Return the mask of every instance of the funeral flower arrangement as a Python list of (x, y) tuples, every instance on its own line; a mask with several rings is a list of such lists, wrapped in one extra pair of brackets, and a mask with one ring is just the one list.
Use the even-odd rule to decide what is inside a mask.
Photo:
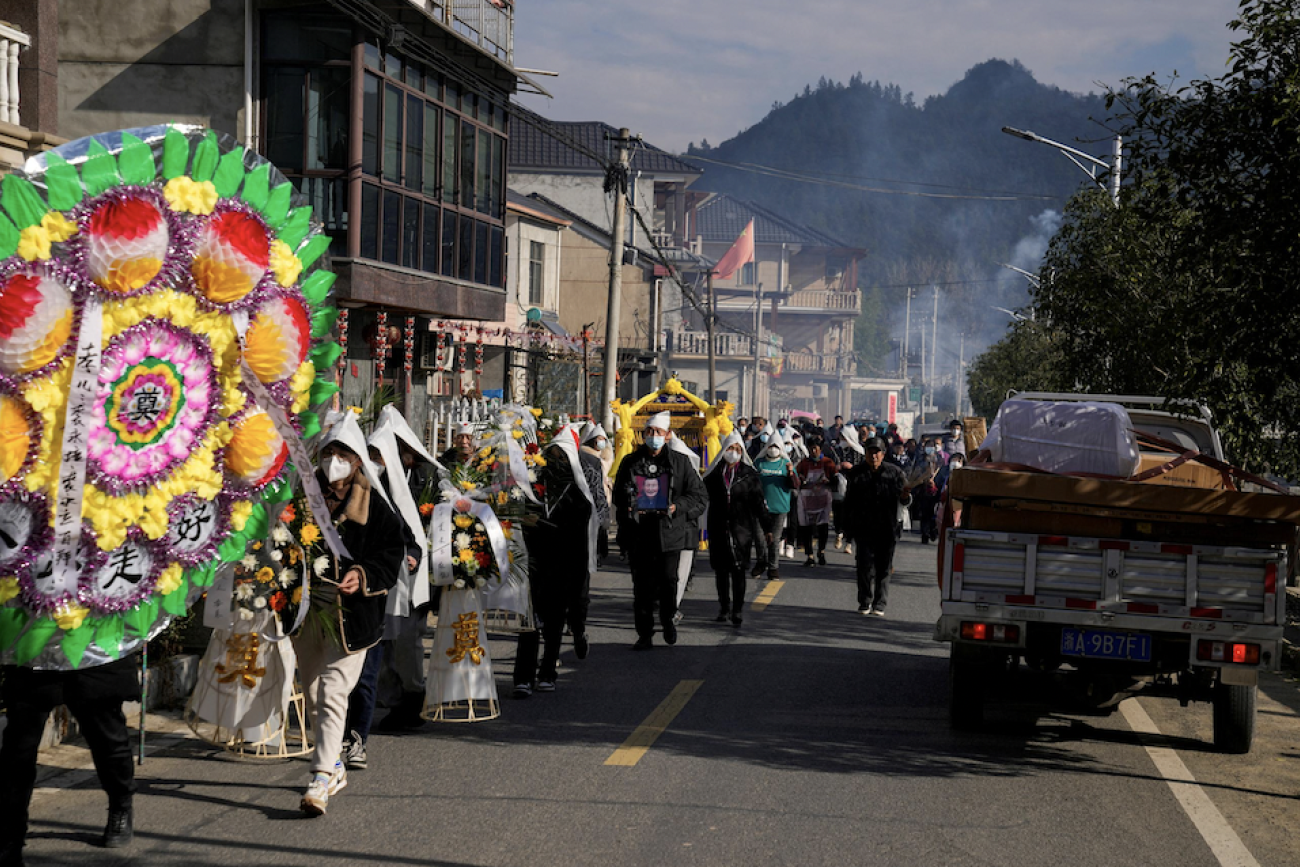
[(329, 243), (285, 179), (258, 156), (203, 129), (169, 125), (77, 140), (35, 159), (0, 185), (0, 661), (70, 669), (115, 658), (146, 640), (212, 582), (217, 563), (243, 564), (247, 543), (267, 535), (266, 504), (286, 501), (289, 446), (321, 429), (315, 407), (337, 390), (329, 374), (341, 350), (328, 339), (337, 313), (327, 298), (334, 276), (318, 264)]

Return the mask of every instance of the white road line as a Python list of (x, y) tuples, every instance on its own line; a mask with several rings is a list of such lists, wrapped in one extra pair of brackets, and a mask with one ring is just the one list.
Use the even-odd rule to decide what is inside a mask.
[[(1259, 862), (1255, 859), (1173, 749), (1149, 746), (1145, 749), (1173, 794), (1203, 838), (1219, 863), (1225, 867), (1260, 867)], [(1130, 698), (1120, 703), (1119, 708), (1132, 730), (1141, 734), (1160, 735), (1160, 731), (1136, 699)]]

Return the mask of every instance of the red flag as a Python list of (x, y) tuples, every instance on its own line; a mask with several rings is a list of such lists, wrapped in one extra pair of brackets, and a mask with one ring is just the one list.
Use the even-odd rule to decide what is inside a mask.
[(754, 240), (753, 235), (754, 223), (752, 218), (740, 235), (727, 252), (718, 263), (713, 272), (715, 276), (724, 279), (729, 278), (743, 265), (754, 261)]

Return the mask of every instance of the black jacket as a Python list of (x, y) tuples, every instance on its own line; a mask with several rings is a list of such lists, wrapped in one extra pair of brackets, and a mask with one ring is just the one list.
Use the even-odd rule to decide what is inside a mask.
[(708, 508), (706, 522), (709, 540), (709, 558), (711, 567), (718, 573), (728, 573), (748, 565), (750, 558), (750, 550), (757, 533), (771, 533), (772, 519), (767, 507), (760, 476), (756, 469), (740, 461), (734, 466), (734, 476), (729, 491), (725, 483), (726, 467), (719, 467), (704, 478), (704, 486), (708, 496)]
[(541, 506), (534, 509), (539, 515), (539, 522), (533, 527), (525, 527), (524, 536), (529, 555), (530, 572), (536, 575), (558, 571), (586, 574), (588, 562), (588, 523), (593, 505), (584, 497), (576, 482), (567, 458), (547, 452), (547, 462), (538, 472), (538, 484), (542, 487)]
[(869, 464), (864, 462), (854, 467), (846, 473), (847, 487), (842, 514), (855, 538), (894, 543), (898, 507), (903, 500), (907, 477), (900, 468), (888, 462), (882, 463), (878, 471), (873, 472)]
[(387, 594), (399, 578), (402, 559), (405, 555), (405, 525), (383, 498), (375, 494), (366, 483), (355, 483), (346, 498), (333, 512), (342, 542), (350, 555), (349, 559), (331, 557), (326, 579), (338, 583), (354, 565), (362, 572), (361, 588), (349, 595), (340, 595), (339, 630), (345, 652), (350, 654), (368, 649), (382, 638)]
[[(689, 524), (696, 523), (707, 507), (707, 495), (697, 469), (689, 459), (665, 445), (656, 456), (643, 446), (623, 460), (617, 472), (613, 489), (615, 517), (617, 521), (620, 545), (631, 556), (684, 550), (690, 546)], [(636, 500), (636, 489), (634, 479), (636, 475), (669, 477), (669, 503), (676, 506), (675, 514), (643, 514), (638, 517), (633, 512)]]

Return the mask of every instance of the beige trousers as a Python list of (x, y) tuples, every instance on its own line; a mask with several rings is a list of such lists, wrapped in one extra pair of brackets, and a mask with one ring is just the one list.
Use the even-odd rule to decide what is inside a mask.
[(304, 693), (307, 715), (314, 733), (315, 749), (312, 759), (312, 772), (332, 773), (340, 757), (346, 726), (349, 696), (360, 677), (366, 656), (365, 652), (347, 654), (321, 630), (310, 626), (293, 638), (300, 678)]

